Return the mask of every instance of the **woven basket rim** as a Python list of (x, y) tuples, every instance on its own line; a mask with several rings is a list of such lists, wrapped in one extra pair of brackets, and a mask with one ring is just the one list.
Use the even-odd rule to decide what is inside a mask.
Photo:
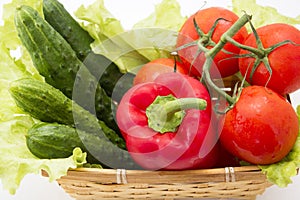
[(68, 174), (57, 180), (61, 187), (74, 198), (79, 200), (94, 199), (152, 199), (203, 198), (216, 198), (255, 199), (256, 195), (263, 193), (267, 187), (273, 185), (267, 179), (258, 166), (244, 166), (240, 167), (232, 167), (205, 169), (174, 171), (160, 171), (138, 170), (112, 169), (86, 168), (78, 168), (68, 170)]
[[(68, 170), (67, 175), (59, 178), (65, 180), (70, 180), (85, 181), (94, 182), (100, 184), (169, 184), (179, 184), (202, 183), (218, 183), (227, 182), (248, 181), (250, 180), (264, 182), (268, 182), (266, 175), (262, 173), (261, 169), (257, 166), (243, 166), (239, 167), (227, 167), (223, 168), (201, 169), (193, 170), (171, 171), (161, 171), (139, 170), (111, 169), (89, 168), (77, 168)], [(42, 176), (48, 176), (46, 172), (42, 171)]]
[[(158, 172), (168, 174), (172, 174), (180, 172), (196, 172), (208, 174), (213, 174), (224, 173), (224, 168), (230, 168), (230, 166), (222, 168), (197, 169), (185, 170), (148, 170), (144, 169), (140, 170), (124, 170), (134, 173), (143, 172), (156, 173)], [(111, 173), (115, 173), (116, 169), (117, 170), (119, 169), (98, 168), (95, 168), (79, 167), (77, 168), (69, 169), (69, 171), (88, 172), (92, 172)], [(248, 165), (250, 166), (245, 166), (231, 167), (233, 168), (235, 172), (239, 172), (256, 171), (261, 171), (261, 170), (258, 166), (254, 165)]]

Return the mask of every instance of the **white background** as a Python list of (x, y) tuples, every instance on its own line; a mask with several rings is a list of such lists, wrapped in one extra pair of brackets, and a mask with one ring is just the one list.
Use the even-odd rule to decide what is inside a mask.
[[(39, 199), (48, 200), (72, 200), (72, 198), (61, 189), (56, 182), (49, 183), (48, 179), (45, 178), (38, 175), (27, 175), (21, 184), (20, 188), (14, 196), (9, 195), (7, 191), (2, 190), (2, 186), (0, 181), (0, 200), (41, 200)], [(116, 18), (120, 19), (122, 24), (126, 29), (130, 29), (134, 23), (148, 16), (154, 10), (154, 6), (162, 0), (143, 0), (145, 1), (137, 0), (106, 0), (105, 4), (109, 11), (111, 11)], [(293, 178), (293, 183), (286, 188), (278, 188), (277, 186), (273, 186), (267, 189), (264, 194), (257, 197), (257, 200), (283, 200), (281, 199), (298, 200), (300, 197), (300, 175)], [(267, 5), (275, 7), (283, 14), (293, 17), (300, 15), (299, 6), (299, 0), (288, 0), (284, 1), (278, 0), (257, 0), (257, 3), (263, 5)], [(182, 14), (185, 15), (189, 15), (195, 12), (204, 5), (204, 0), (177, 0), (181, 4)], [(79, 0), (60, 0), (70, 12), (76, 10), (83, 1)], [(227, 6), (231, 4), (231, 1), (227, 0), (207, 0), (206, 3), (207, 3), (206, 7), (213, 6)], [(291, 95), (293, 104), (296, 105), (300, 104), (300, 90)], [(9, 0), (1, 0), (0, 4), (1, 8), (3, 4), (9, 2)], [(87, 5), (93, 2), (93, 0), (84, 0), (85, 4)], [(2, 17), (2, 7), (0, 13)]]

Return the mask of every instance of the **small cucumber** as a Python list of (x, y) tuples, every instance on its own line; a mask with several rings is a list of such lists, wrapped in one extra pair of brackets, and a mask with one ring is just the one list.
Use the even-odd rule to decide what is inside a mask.
[(115, 151), (115, 149), (104, 140), (94, 134), (90, 134), (84, 131), (79, 130), (69, 126), (55, 123), (49, 123), (41, 122), (32, 126), (29, 130), (26, 136), (26, 143), (28, 148), (31, 152), (33, 154), (39, 158), (44, 159), (66, 158), (72, 155), (73, 150), (75, 147), (79, 147), (85, 152), (87, 152), (87, 161), (92, 164), (103, 164), (107, 167), (122, 168), (133, 168), (135, 165), (128, 153), (125, 151)]
[[(102, 88), (106, 91), (107, 95), (112, 96), (114, 88), (118, 81), (123, 75), (120, 71), (117, 65), (104, 56), (99, 54), (95, 54), (91, 49), (90, 45), (94, 40), (87, 31), (83, 29), (79, 23), (75, 20), (59, 1), (55, 0), (43, 0), (43, 11), (45, 19), (70, 45), (76, 53), (78, 58), (81, 60), (94, 76), (98, 79), (100, 84)], [(131, 82), (128, 82), (129, 86), (131, 86)]]
[(11, 82), (10, 88), (10, 92), (16, 103), (23, 111), (31, 115), (31, 116), (44, 122), (55, 122), (75, 127), (83, 131), (96, 135), (98, 135), (104, 139), (108, 139), (114, 144), (123, 149), (125, 149), (125, 141), (113, 130), (106, 126), (106, 125), (103, 121), (99, 120), (93, 115), (89, 112), (67, 97), (59, 90), (50, 85), (45, 82), (40, 81), (32, 78), (24, 78)]
[(64, 38), (36, 12), (32, 7), (26, 6), (17, 7), (15, 18), (15, 23), (19, 36), (19, 37), (31, 56), (34, 65), (41, 75), (45, 77), (45, 81), (61, 91), (68, 97), (72, 99), (80, 105), (91, 112), (96, 114), (98, 118), (105, 122), (108, 126), (118, 132), (119, 130), (114, 118), (114, 114), (116, 106), (111, 99), (101, 87), (95, 78), (78, 58), (76, 54), (72, 48)]

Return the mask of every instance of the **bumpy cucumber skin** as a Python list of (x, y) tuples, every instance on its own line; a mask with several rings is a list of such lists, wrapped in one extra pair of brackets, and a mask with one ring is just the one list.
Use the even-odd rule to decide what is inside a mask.
[(105, 140), (109, 139), (112, 143), (117, 145), (124, 150), (126, 146), (124, 140), (113, 130), (106, 126), (104, 122), (99, 120), (93, 115), (89, 112), (67, 97), (59, 90), (44, 82), (31, 78), (24, 78), (11, 82), (10, 87), (10, 94), (14, 99), (18, 107), (22, 109), (25, 112), (31, 115), (31, 116), (44, 122), (55, 122), (63, 124), (72, 126), (92, 134), (97, 135)]
[(55, 30), (63, 36), (65, 40), (69, 43), (76, 53), (78, 57), (82, 62), (91, 51), (90, 45), (94, 40), (89, 34), (89, 33), (82, 28), (79, 24), (70, 14), (59, 1), (55, 0), (43, 0), (43, 11), (45, 19)]
[(48, 125), (44, 122), (41, 122), (32, 126), (28, 131), (26, 135), (26, 143), (28, 148), (33, 154), (39, 158), (44, 159), (61, 158), (65, 158), (71, 156), (72, 152), (75, 147), (79, 147), (86, 151), (81, 147), (83, 147), (82, 143), (76, 131), (76, 129), (72, 128), (68, 128), (67, 125), (62, 125), (53, 123)]
[[(34, 65), (42, 76), (44, 76), (46, 82), (62, 91), (67, 97), (71, 98), (81, 106), (93, 113), (96, 113), (97, 117), (106, 123), (111, 128), (118, 132), (119, 130), (114, 118), (114, 114), (116, 107), (116, 105), (112, 103), (111, 99), (101, 87), (95, 78), (78, 58), (76, 54), (72, 48), (64, 38), (50, 25), (40, 16), (36, 10), (28, 6), (22, 6), (17, 9), (15, 17), (15, 24), (20, 38), (23, 44), (27, 49), (31, 56)], [(74, 88), (76, 88), (76, 92), (74, 95)], [(95, 101), (89, 101), (93, 99)]]
[[(104, 89), (108, 96), (112, 96), (114, 88), (118, 81), (123, 75), (120, 71), (117, 65), (104, 56), (99, 54), (95, 54), (91, 49), (90, 45), (94, 40), (87, 31), (83, 29), (80, 25), (70, 14), (64, 7), (61, 3), (56, 0), (43, 0), (43, 11), (45, 19), (70, 45), (76, 53), (78, 58), (82, 61), (92, 74), (98, 79), (101, 86)], [(127, 84), (131, 87), (131, 82), (127, 82), (122, 84)]]
[[(104, 164), (96, 158), (102, 159), (106, 156), (111, 156), (107, 158), (114, 159), (114, 167), (122, 167), (131, 168), (135, 165), (129, 155), (123, 152), (116, 152), (107, 145), (107, 141), (103, 140), (97, 136), (74, 128), (69, 126), (55, 123), (48, 123), (42, 122), (36, 124), (30, 128), (26, 136), (26, 143), (28, 148), (31, 152), (33, 154), (39, 158), (43, 159), (47, 159), (64, 158), (71, 156), (74, 148), (79, 147), (85, 152), (87, 152), (87, 162), (93, 164)], [(89, 149), (93, 149), (93, 153), (90, 153)]]

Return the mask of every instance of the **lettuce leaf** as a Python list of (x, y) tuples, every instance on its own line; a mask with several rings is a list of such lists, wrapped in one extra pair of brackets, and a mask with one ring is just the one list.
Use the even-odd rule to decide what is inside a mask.
[[(247, 13), (252, 15), (252, 19), (251, 21), (253, 24), (255, 28), (272, 23), (287, 23), (293, 25), (295, 25), (300, 24), (300, 15), (294, 18), (292, 17), (285, 16), (279, 13), (276, 8), (275, 8), (268, 6), (262, 6), (256, 3), (256, 0), (250, 0), (244, 1), (236, 0), (232, 0), (232, 10), (236, 13), (241, 16), (243, 13), (243, 11), (247, 12)], [(250, 27), (247, 25), (246, 27), (250, 30)]]
[(150, 14), (147, 18), (143, 19), (135, 24), (132, 28), (153, 28), (153, 27), (166, 29), (169, 30), (178, 31), (182, 26), (185, 21), (186, 21), (187, 17), (184, 17), (180, 14), (181, 12), (180, 4), (176, 1), (172, 0), (163, 0), (161, 3), (156, 5), (154, 13)]
[[(287, 156), (281, 161), (277, 163), (269, 165), (261, 166), (259, 166), (264, 174), (266, 174), (267, 178), (270, 182), (279, 186), (280, 187), (285, 187), (289, 184), (292, 183), (291, 177), (297, 175), (297, 171), (300, 167), (300, 128), (299, 130), (299, 134), (295, 144), (293, 148)], [(297, 107), (297, 113), (300, 124), (300, 105), (298, 106)]]
[[(119, 35), (125, 32), (119, 20), (113, 17), (113, 16), (105, 7), (103, 0), (96, 0), (95, 2), (87, 7), (81, 5), (75, 13), (75, 16), (83, 22), (82, 27), (89, 32), (89, 33), (95, 40), (91, 46), (94, 52), (104, 55), (108, 58), (116, 63), (122, 72), (127, 72), (127, 66), (137, 66), (147, 62), (148, 60), (141, 55), (131, 47), (128, 44), (122, 37), (119, 37)], [(104, 43), (104, 45), (101, 44)]]
[(122, 72), (134, 71), (143, 64), (160, 57), (169, 57), (172, 50), (175, 45), (177, 36), (177, 32), (182, 25), (186, 18), (181, 16), (179, 4), (174, 0), (164, 0), (156, 6), (155, 12), (146, 18), (134, 25), (132, 30), (125, 31), (119, 20), (114, 17), (105, 7), (103, 0), (96, 0), (95, 3), (87, 7), (81, 6), (75, 13), (76, 17), (82, 22), (82, 27), (88, 31), (95, 40), (91, 46), (94, 52), (104, 55), (116, 63)]
[(5, 38), (5, 43), (8, 49), (16, 49), (21, 43), (16, 32), (15, 26), (14, 23), (14, 16), (15, 10), (18, 6), (22, 5), (26, 5), (31, 6), (36, 9), (40, 13), (42, 13), (42, 1), (40, 0), (36, 1), (32, 0), (13, 0), (12, 2), (4, 5), (3, 8), (3, 13), (2, 18), (4, 22), (4, 26), (0, 26), (0, 38)]
[(36, 121), (28, 115), (24, 114), (15, 104), (8, 91), (9, 85), (11, 81), (30, 74), (24, 67), (24, 65), (19, 65), (10, 58), (9, 58), (7, 50), (2, 44), (0, 51), (1, 68), (0, 85), (0, 149), (0, 179), (3, 185), (4, 189), (6, 189), (12, 194), (14, 194), (19, 186), (21, 181), (26, 174), (33, 173), (39, 173), (41, 169), (42, 169), (48, 172), (50, 181), (57, 179), (66, 174), (69, 168), (75, 168), (86, 162), (86, 153), (82, 153), (80, 149), (76, 149), (71, 157), (63, 159), (55, 159), (51, 160), (43, 159), (39, 159), (32, 155), (27, 148), (25, 137), (27, 131)]
[[(39, 173), (43, 168), (49, 175), (49, 180), (52, 181), (66, 175), (68, 168), (76, 168), (86, 162), (86, 153), (84, 153), (79, 149), (74, 149), (73, 155), (68, 158), (60, 159), (54, 159), (50, 160), (46, 159), (39, 159), (32, 154), (31, 154), (26, 145), (25, 135), (26, 135), (28, 129), (34, 124), (36, 120), (25, 114), (16, 106), (14, 101), (10, 95), (8, 90), (10, 82), (26, 76), (32, 76), (38, 79), (43, 79), (38, 73), (32, 63), (29, 54), (22, 46), (14, 26), (14, 10), (22, 4), (26, 4), (35, 8), (41, 12), (42, 8), (41, 6), (42, 1), (30, 0), (14, 0), (10, 3), (5, 5), (3, 9), (3, 15), (4, 25), (0, 27), (0, 37), (6, 39), (0, 41), (0, 113), (0, 179), (4, 188), (12, 194), (15, 193), (25, 175), (31, 173)], [(16, 55), (12, 55), (13, 51)]]

